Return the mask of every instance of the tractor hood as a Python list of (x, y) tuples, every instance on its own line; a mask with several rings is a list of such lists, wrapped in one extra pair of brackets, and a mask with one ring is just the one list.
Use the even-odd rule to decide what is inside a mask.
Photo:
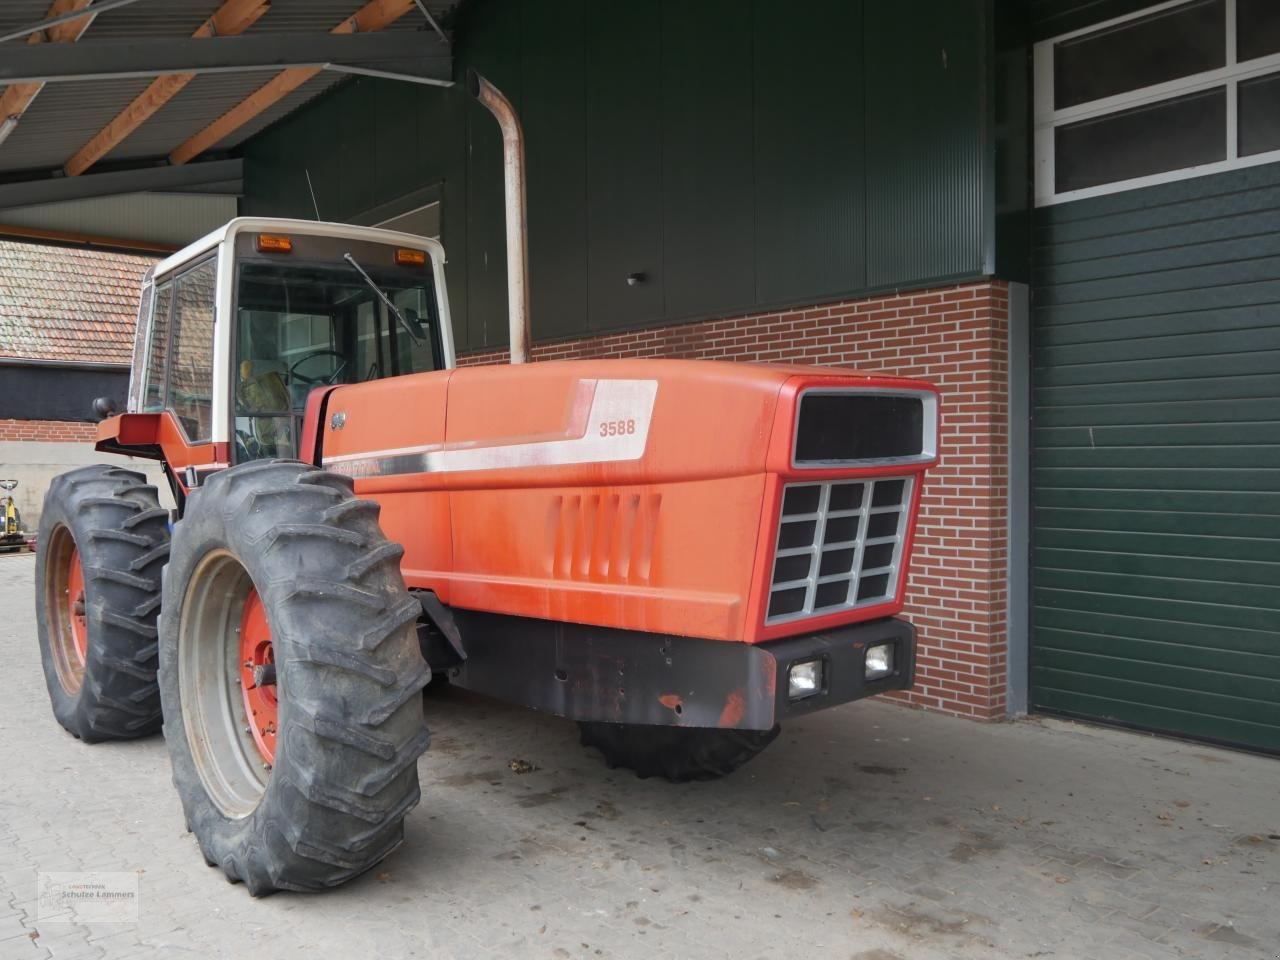
[(382, 522), (389, 536), (406, 546), (403, 571), (410, 584), (435, 590), (447, 603), (480, 610), (721, 639), (760, 640), (829, 622), (846, 622), (899, 610), (906, 567), (907, 512), (918, 502), (918, 482), (900, 483), (899, 549), (884, 604), (850, 604), (823, 612), (811, 605), (783, 619), (768, 613), (772, 577), (784, 488), (861, 477), (919, 478), (936, 457), (937, 395), (929, 385), (840, 369), (670, 360), (611, 360), (471, 367), (339, 387), (330, 393), (322, 415), (320, 460), (327, 469), (355, 478), (357, 492), (383, 503)]

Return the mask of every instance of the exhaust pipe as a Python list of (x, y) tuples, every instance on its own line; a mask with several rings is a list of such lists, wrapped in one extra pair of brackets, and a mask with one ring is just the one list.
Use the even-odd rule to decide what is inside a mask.
[(501, 129), (503, 145), (505, 217), (506, 235), (510, 344), (510, 361), (514, 364), (529, 362), (531, 349), (526, 212), (524, 142), (521, 124), (512, 104), (495, 86), (474, 70), (468, 69), (467, 82), (471, 94), (495, 116)]

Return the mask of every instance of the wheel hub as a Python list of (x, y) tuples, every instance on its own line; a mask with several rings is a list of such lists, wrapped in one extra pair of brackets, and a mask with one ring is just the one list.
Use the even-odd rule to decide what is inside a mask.
[(87, 655), (88, 633), (85, 579), (79, 552), (68, 526), (60, 525), (50, 534), (44, 589), (44, 606), (49, 632), (49, 646), (57, 678), (64, 691), (71, 696), (76, 696), (82, 686)]
[(72, 651), (82, 671), (87, 657), (87, 614), (85, 600), (85, 582), (78, 549), (73, 544), (68, 564), (68, 586), (67, 591), (68, 619), (72, 635)]
[(240, 683), (246, 716), (251, 735), (264, 761), (269, 764), (274, 763), (278, 713), (274, 651), (264, 605), (256, 589), (250, 587), (244, 606), (240, 626)]

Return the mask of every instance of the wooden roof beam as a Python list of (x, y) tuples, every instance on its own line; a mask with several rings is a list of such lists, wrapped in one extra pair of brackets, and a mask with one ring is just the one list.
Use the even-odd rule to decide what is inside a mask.
[[(159, 76), (147, 88), (76, 152), (63, 166), (67, 176), (79, 176), (134, 132), (196, 77), (195, 72)], [(226, 0), (191, 36), (196, 39), (237, 35), (248, 29), (270, 9), (268, 0)]]
[[(21, 117), (43, 88), (43, 83), (20, 83), (5, 87), (0, 97), (0, 120)], [(27, 40), (28, 45), (48, 42), (64, 43), (77, 41), (93, 21), (93, 13), (88, 13), (81, 18), (61, 23), (42, 31), (30, 35)], [(92, 0), (53, 0), (49, 8), (46, 19), (50, 19), (81, 10), (88, 6)]]
[[(244, 100), (176, 148), (168, 157), (172, 164), (184, 164), (212, 147), (321, 72), (321, 68), (299, 67), (282, 71)], [(365, 33), (380, 30), (394, 22), (414, 7), (414, 0), (371, 0), (355, 13), (330, 30), (331, 34)]]

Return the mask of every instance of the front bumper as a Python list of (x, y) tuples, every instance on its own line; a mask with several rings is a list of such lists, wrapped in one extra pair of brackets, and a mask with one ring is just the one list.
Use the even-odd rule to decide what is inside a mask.
[[(784, 719), (891, 690), (910, 688), (914, 678), (915, 630), (906, 620), (887, 618), (756, 644), (673, 636), (453, 610), (467, 655), (465, 662), (448, 670), (452, 683), (480, 693), (577, 720), (756, 730), (767, 730)], [(788, 698), (788, 672), (794, 663), (820, 659), (823, 681), (819, 690), (799, 701)], [(894, 672), (874, 680), (865, 679), (865, 650), (880, 643), (894, 647)]]

